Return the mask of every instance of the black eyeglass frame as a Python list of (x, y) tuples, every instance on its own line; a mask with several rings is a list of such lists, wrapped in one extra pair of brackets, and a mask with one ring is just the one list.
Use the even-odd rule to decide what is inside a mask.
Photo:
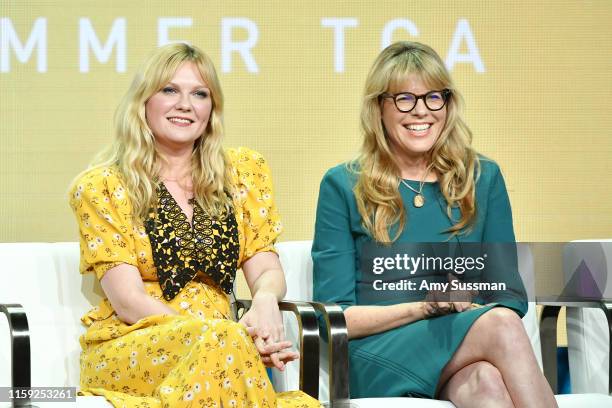
[[(453, 92), (449, 89), (445, 89), (441, 90), (433, 90), (425, 94), (417, 95), (410, 92), (402, 92), (394, 94), (388, 93), (384, 93), (380, 96), (381, 100), (392, 98), (395, 105), (398, 110), (403, 113), (407, 113), (412, 111), (418, 103), (419, 99), (423, 99), (424, 103), (428, 110), (433, 111), (438, 111), (444, 108), (444, 107), (448, 101), (449, 97)], [(411, 95), (415, 97), (415, 101), (413, 107), (408, 110), (404, 110), (400, 109), (397, 103), (397, 97), (401, 95)], [(427, 96), (433, 93), (441, 93), (443, 101), (442, 107), (436, 109), (432, 109), (427, 103)]]

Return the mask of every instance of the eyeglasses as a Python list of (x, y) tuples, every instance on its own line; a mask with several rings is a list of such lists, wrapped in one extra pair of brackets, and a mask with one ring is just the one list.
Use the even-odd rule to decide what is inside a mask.
[(409, 92), (405, 92), (394, 94), (386, 93), (381, 95), (381, 99), (392, 98), (397, 108), (400, 112), (406, 113), (412, 111), (415, 107), (419, 99), (423, 99), (426, 106), (430, 111), (437, 111), (443, 108), (452, 92), (448, 88), (440, 91), (431, 91), (423, 95), (416, 95)]

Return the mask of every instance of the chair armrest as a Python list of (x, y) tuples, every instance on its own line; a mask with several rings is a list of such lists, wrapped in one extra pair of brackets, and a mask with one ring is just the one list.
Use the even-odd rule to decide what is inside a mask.
[[(296, 301), (284, 300), (279, 303), (279, 310), (292, 312), (296, 315), (300, 339), (300, 358), (299, 389), (316, 399), (318, 399), (319, 367), (319, 331), (316, 313), (312, 305), (306, 302)], [(239, 308), (249, 309), (253, 301), (240, 299), (235, 301)]]
[[(6, 315), (9, 325), (9, 332), (11, 344), (11, 387), (20, 387), (27, 388), (31, 387), (31, 357), (29, 327), (26, 313), (21, 304), (0, 304), (0, 312)], [(14, 402), (14, 406), (30, 406), (30, 398), (22, 398)]]
[(349, 376), (348, 333), (343, 311), (340, 306), (334, 303), (329, 303), (309, 302), (314, 308), (322, 314), (325, 320), (327, 328), (329, 378), (330, 408), (339, 408), (350, 407)]
[(557, 319), (561, 307), (578, 308), (595, 308), (603, 310), (607, 319), (610, 342), (611, 346), (608, 354), (609, 362), (609, 378), (608, 393), (612, 393), (612, 303), (608, 303), (601, 301), (566, 301), (557, 299), (551, 300), (536, 300), (536, 303), (543, 306), (542, 314), (540, 320), (540, 333), (542, 348), (542, 358), (544, 374), (552, 388), (554, 393), (558, 393), (557, 384), (557, 358), (556, 354), (557, 340)]

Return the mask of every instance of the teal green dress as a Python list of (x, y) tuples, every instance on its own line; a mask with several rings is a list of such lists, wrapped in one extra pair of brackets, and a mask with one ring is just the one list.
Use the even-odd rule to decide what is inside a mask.
[[(349, 341), (350, 377), (351, 398), (408, 396), (434, 398), (442, 370), (452, 357), (476, 319), (496, 305), (510, 308), (522, 317), (527, 312), (527, 304), (520, 278), (516, 279), (519, 270), (515, 268), (508, 280), (514, 282), (509, 289), (493, 301), (473, 300), (487, 306), (463, 312), (415, 322), (385, 332)], [(371, 243), (372, 239), (362, 226), (353, 190), (358, 177), (343, 164), (330, 169), (324, 176), (320, 188), (312, 253), (314, 268), (314, 289), (313, 296), (316, 301), (337, 303), (344, 309), (352, 305), (375, 304), (389, 304), (389, 302), (375, 302), (360, 291), (364, 284), (360, 270), (361, 249), (364, 244)], [(456, 242), (514, 242), (511, 207), (503, 178), (496, 162), (480, 157), (481, 173), (476, 185), (477, 220), (470, 232), (452, 239)], [(399, 188), (407, 215), (407, 224), (397, 241), (401, 243), (423, 243), (446, 242), (450, 236), (445, 232), (452, 224), (446, 212), (446, 203), (436, 182), (427, 182), (422, 190), (426, 200), (424, 207), (416, 208), (412, 205), (415, 193), (401, 183)], [(459, 209), (453, 209), (452, 219), (460, 219)], [(405, 180), (418, 190), (419, 182)]]

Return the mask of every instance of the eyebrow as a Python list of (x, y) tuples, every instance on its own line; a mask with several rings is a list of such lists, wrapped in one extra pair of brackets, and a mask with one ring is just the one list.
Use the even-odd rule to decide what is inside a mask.
[[(193, 87), (192, 90), (211, 90), (205, 85), (198, 85), (200, 86)], [(182, 88), (179, 85), (171, 81), (165, 86), (171, 85), (178, 88)]]

